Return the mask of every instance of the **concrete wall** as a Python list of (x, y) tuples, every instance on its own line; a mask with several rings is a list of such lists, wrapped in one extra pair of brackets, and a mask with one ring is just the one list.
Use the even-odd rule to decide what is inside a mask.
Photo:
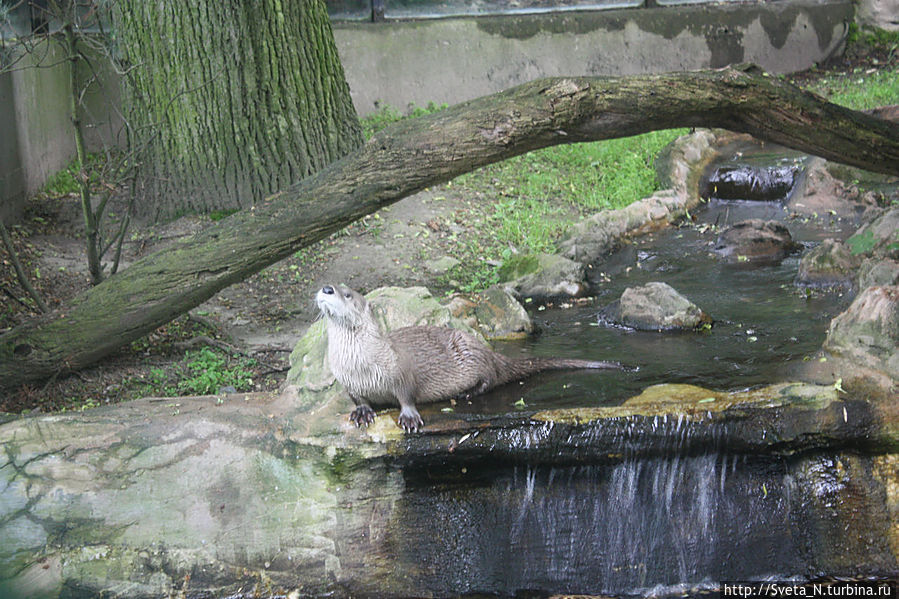
[(498, 17), (465, 18), (379, 23), (335, 23), (334, 32), (357, 110), (361, 116), (372, 112), (380, 102), (403, 110), (410, 102), (423, 107), (430, 101), (451, 104), (494, 92), (540, 77), (562, 75), (621, 75), (718, 67), (733, 63), (753, 62), (774, 73), (802, 71), (840, 50), (854, 11), (851, 0), (800, 0), (756, 3), (713, 4)]
[[(69, 109), (71, 89), (68, 64), (57, 43), (43, 42), (21, 57), (11, 72), (0, 74), (0, 217), (11, 223), (21, 217), (25, 198), (41, 188), (49, 176), (65, 167), (76, 155)], [(85, 139), (90, 152), (116, 140), (122, 124), (116, 112), (119, 102), (118, 83), (112, 71), (107, 73), (87, 90), (84, 100)], [(101, 68), (104, 64), (101, 57), (93, 62)]]
[(6, 223), (13, 222), (19, 218), (26, 195), (24, 176), (19, 150), (16, 113), (14, 109), (14, 95), (11, 76), (0, 75), (0, 220)]
[[(769, 71), (781, 73), (806, 69), (840, 49), (853, 14), (852, 0), (774, 0), (766, 2), (694, 5), (499, 17), (474, 17), (379, 23), (334, 23), (334, 34), (357, 110), (361, 116), (373, 112), (379, 102), (402, 109), (411, 103), (422, 106), (431, 101), (451, 104), (495, 92), (535, 78), (558, 75), (620, 75), (716, 67), (742, 62), (756, 62)], [(25, 197), (41, 187), (49, 175), (61, 169), (73, 158), (74, 150), (67, 106), (69, 90), (67, 67), (54, 44), (26, 57), (23, 64), (33, 64), (42, 55), (41, 68), (27, 68), (0, 75), (0, 215), (10, 221), (20, 215)], [(88, 140), (94, 148), (117, 141), (121, 127), (117, 115), (119, 100), (117, 80), (111, 73), (87, 93)]]

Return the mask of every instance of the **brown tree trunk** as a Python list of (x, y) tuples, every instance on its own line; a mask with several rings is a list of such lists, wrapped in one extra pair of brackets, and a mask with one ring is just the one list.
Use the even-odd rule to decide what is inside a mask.
[(281, 192), (168, 249), (149, 256), (77, 297), (66, 310), (43, 317), (0, 336), (0, 388), (10, 388), (63, 371), (84, 367), (208, 299), (218, 291), (319, 240), (359, 218), (422, 189), (487, 164), (549, 145), (626, 136), (663, 128), (690, 126), (727, 128), (869, 170), (899, 175), (899, 125), (829, 103), (782, 81), (744, 70), (730, 69), (622, 78), (557, 78), (540, 80), (385, 129), (355, 152)]
[(137, 210), (146, 215), (171, 216), (179, 213), (248, 207), (265, 196), (311, 174), (362, 144), (362, 136), (333, 38), (325, 4), (319, 0), (188, 0), (174, 9), (169, 3), (123, 0), (115, 4), (117, 40), (131, 70), (124, 80), (132, 127), (131, 147), (146, 147), (139, 169), (140, 198)]

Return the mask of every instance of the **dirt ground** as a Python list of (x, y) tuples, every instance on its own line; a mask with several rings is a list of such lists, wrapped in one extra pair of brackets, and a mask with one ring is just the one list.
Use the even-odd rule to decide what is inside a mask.
[[(174, 383), (187, 352), (209, 345), (232, 354), (232, 361), (253, 358), (253, 385), (239, 390), (269, 390), (278, 388), (285, 377), (290, 351), (317, 315), (312, 296), (326, 283), (343, 283), (365, 292), (383, 285), (425, 285), (436, 293), (456, 287), (440, 260), (451, 256), (458, 237), (482, 235), (479, 197), (464, 197), (450, 185), (421, 192), (358, 222), (318, 244), (276, 264), (238, 284), (228, 288), (183, 317), (123, 349), (90, 369), (25, 388), (10, 397), (0, 398), (0, 411), (71, 409), (162, 393), (161, 382)], [(89, 286), (79, 199), (74, 193), (57, 198), (39, 194), (29, 200), (22, 224), (11, 229), (17, 252), (38, 291), (51, 308), (59, 307)], [(123, 251), (121, 269), (137, 259), (215, 223), (206, 217), (188, 216), (163, 224), (132, 223)], [(36, 314), (30, 302), (22, 303), (23, 294), (5, 249), (0, 249), (0, 290), (4, 306), (0, 315), (0, 332), (24, 322)]]
[[(424, 191), (357, 222), (343, 231), (227, 289), (184, 316), (102, 360), (97, 366), (24, 388), (8, 397), (0, 397), (0, 412), (75, 409), (152, 395), (177, 393), (178, 379), (189, 372), (190, 353), (204, 346), (215, 346), (227, 356), (228, 366), (250, 369), (253, 381), (239, 391), (278, 389), (286, 375), (289, 352), (316, 316), (313, 295), (324, 284), (340, 282), (365, 292), (383, 285), (425, 285), (438, 294), (459, 288), (446, 268), (446, 259), (458, 254), (460, 239), (474, 240), (490, 235), (484, 219), (489, 192), (464, 191), (450, 184)], [(89, 285), (84, 251), (80, 203), (74, 194), (58, 197), (39, 194), (29, 200), (23, 222), (11, 229), (15, 248), (34, 284), (51, 309), (62, 306)], [(132, 223), (123, 250), (122, 266), (214, 223), (207, 217), (189, 216), (164, 224)], [(17, 281), (8, 252), (0, 244), (0, 333), (28, 320), (36, 313)], [(898, 59), (879, 51), (868, 53), (851, 52), (826, 69), (810, 71), (793, 77), (799, 83), (864, 67), (882, 68)]]

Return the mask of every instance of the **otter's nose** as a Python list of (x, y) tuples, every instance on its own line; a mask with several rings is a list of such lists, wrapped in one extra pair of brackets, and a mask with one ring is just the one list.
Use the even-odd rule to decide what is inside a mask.
[(322, 288), (322, 292), (329, 295), (334, 293), (334, 289), (331, 285), (327, 285)]

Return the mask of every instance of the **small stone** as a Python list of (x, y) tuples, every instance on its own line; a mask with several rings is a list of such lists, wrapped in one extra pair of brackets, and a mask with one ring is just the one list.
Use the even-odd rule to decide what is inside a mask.
[(460, 261), (450, 256), (445, 256), (425, 263), (425, 267), (431, 272), (435, 274), (443, 274), (450, 270), (459, 264)]
[(503, 265), (500, 274), (501, 280), (506, 281), (506, 287), (512, 290), (517, 296), (531, 298), (581, 297), (587, 293), (589, 288), (586, 281), (585, 268), (583, 264), (560, 255), (548, 254), (535, 254), (537, 255), (516, 257), (513, 261)]
[(724, 257), (735, 261), (766, 262), (778, 261), (801, 247), (792, 241), (792, 237), (787, 227), (777, 221), (765, 221), (758, 219), (751, 219), (734, 224), (725, 230), (718, 238), (714, 247), (714, 251)]
[(641, 287), (627, 288), (622, 294), (621, 299), (603, 310), (603, 316), (621, 325), (641, 330), (672, 330), (695, 329), (712, 322), (712, 319), (699, 308), (665, 282), (651, 282)]

